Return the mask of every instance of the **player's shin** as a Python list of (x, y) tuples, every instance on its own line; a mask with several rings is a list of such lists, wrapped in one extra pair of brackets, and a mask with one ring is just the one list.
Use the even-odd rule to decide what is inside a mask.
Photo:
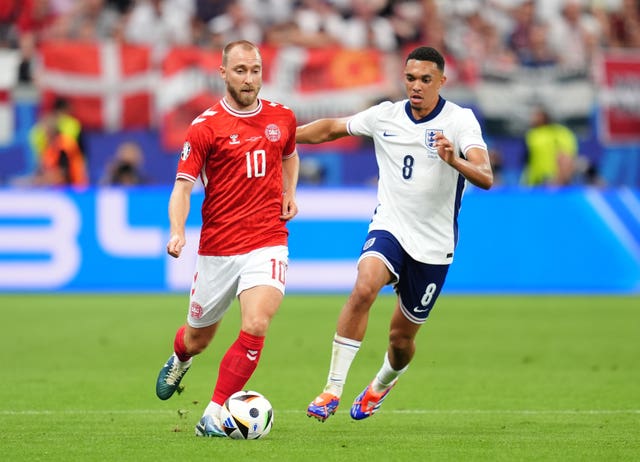
[(257, 366), (264, 343), (264, 337), (255, 336), (251, 334), (241, 331), (237, 339), (227, 351), (220, 364), (218, 378), (212, 398), (213, 402), (221, 404), (232, 394), (243, 389), (245, 385), (255, 370)]
[(333, 340), (331, 361), (326, 385), (324, 391), (340, 397), (351, 365), (361, 345), (361, 341), (346, 338), (335, 334)]

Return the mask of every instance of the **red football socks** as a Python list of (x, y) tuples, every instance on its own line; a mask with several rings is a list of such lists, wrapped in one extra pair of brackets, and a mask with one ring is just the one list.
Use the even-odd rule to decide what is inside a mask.
[(178, 330), (175, 337), (174, 342), (174, 351), (176, 355), (181, 362), (187, 362), (191, 357), (191, 355), (187, 354), (184, 339), (184, 334), (186, 329), (186, 325), (182, 325)]
[(257, 366), (263, 346), (265, 337), (255, 336), (241, 330), (238, 338), (227, 351), (220, 364), (217, 382), (212, 397), (212, 401), (219, 404), (223, 404), (228, 397), (235, 392), (242, 390), (255, 370)]

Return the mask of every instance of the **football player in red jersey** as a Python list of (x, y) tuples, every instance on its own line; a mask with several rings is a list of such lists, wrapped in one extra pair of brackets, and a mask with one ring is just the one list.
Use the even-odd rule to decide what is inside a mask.
[(193, 120), (187, 133), (177, 169), (177, 176), (169, 202), (170, 237), (167, 246), (168, 254), (178, 258), (185, 244), (185, 223), (189, 212), (191, 192), (198, 177), (202, 180), (205, 195), (201, 210), (202, 218), (198, 255), (191, 291), (187, 321), (176, 333), (173, 353), (158, 375), (156, 393), (160, 399), (168, 399), (177, 390), (195, 355), (201, 353), (211, 342), (223, 316), (237, 295), (240, 304), (241, 326), (238, 338), (229, 348), (221, 361), (212, 398), (196, 428), (196, 436), (225, 436), (219, 421), (220, 407), (232, 393), (242, 390), (256, 368), (269, 325), (283, 298), (288, 260), (288, 232), (285, 223), (298, 213), (295, 197), (298, 178), (299, 160), (295, 144), (296, 120), (294, 113), (286, 107), (257, 97), (262, 85), (262, 61), (259, 49), (248, 40), (228, 43), (223, 51), (220, 75), (227, 85), (224, 97)]

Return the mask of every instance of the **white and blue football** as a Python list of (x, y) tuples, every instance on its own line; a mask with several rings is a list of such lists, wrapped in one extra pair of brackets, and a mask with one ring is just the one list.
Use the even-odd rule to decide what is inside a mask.
[(269, 433), (273, 425), (274, 415), (271, 403), (260, 393), (253, 391), (244, 390), (235, 393), (227, 399), (221, 409), (220, 420), (223, 431), (232, 439), (257, 439), (262, 438)]

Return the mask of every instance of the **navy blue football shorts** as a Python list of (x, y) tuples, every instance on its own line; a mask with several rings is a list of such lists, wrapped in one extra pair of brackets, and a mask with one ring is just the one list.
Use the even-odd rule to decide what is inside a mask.
[(372, 230), (368, 234), (360, 256), (359, 261), (366, 257), (373, 256), (381, 259), (394, 276), (391, 283), (399, 298), (401, 311), (409, 320), (417, 324), (421, 324), (425, 322), (441, 291), (449, 268), (448, 264), (438, 265), (422, 263), (415, 260), (405, 251), (395, 237), (387, 231), (381, 230)]

